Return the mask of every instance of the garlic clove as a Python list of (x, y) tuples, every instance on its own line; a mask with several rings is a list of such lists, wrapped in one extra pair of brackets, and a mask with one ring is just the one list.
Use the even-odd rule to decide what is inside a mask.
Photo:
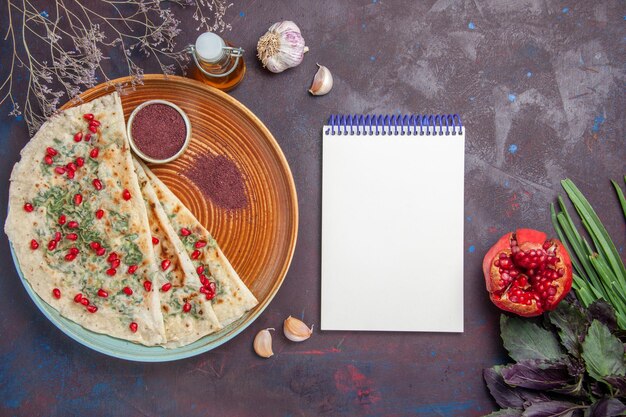
[(327, 67), (317, 64), (319, 68), (314, 78), (311, 86), (309, 90), (308, 90), (312, 95), (319, 96), (327, 94), (331, 90), (333, 86), (333, 78), (331, 73)]
[(296, 342), (300, 342), (308, 339), (312, 334), (313, 330), (313, 326), (310, 328), (303, 322), (291, 316), (289, 316), (284, 322), (283, 330), (286, 337), (290, 340)]
[(264, 67), (272, 72), (279, 73), (289, 68), (299, 65), (303, 61), (304, 53), (308, 51), (308, 47), (305, 46), (305, 42), (298, 27), (294, 22), (288, 21), (284, 21), (273, 24), (263, 36), (259, 40), (257, 44), (257, 55)]
[(270, 328), (259, 331), (256, 336), (254, 340), (253, 345), (255, 351), (259, 356), (264, 358), (268, 358), (274, 355), (272, 348), (272, 338), (269, 330), (276, 330), (273, 328)]

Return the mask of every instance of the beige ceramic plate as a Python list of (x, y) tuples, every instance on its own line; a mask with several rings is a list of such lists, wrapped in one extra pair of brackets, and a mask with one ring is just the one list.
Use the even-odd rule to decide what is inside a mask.
[[(189, 117), (192, 125), (192, 137), (187, 151), (173, 162), (151, 166), (156, 175), (161, 178), (214, 236), (235, 269), (260, 302), (241, 319), (216, 334), (208, 336), (190, 345), (172, 350), (134, 346), (127, 352), (122, 344), (114, 343), (119, 351), (112, 352), (106, 348), (93, 345), (99, 343), (97, 337), (90, 337), (89, 346), (99, 351), (128, 359), (151, 361), (165, 361), (191, 356), (211, 349), (229, 340), (250, 324), (268, 304), (277, 292), (288, 270), (295, 248), (298, 224), (298, 212), (295, 185), (287, 162), (278, 144), (263, 123), (243, 105), (225, 93), (195, 81), (175, 76), (145, 75), (144, 84), (123, 90), (121, 97), (126, 119), (139, 104), (152, 99), (167, 100), (181, 107)], [(180, 174), (193, 165), (196, 158), (202, 154), (223, 155), (230, 159), (238, 168), (243, 176), (248, 204), (243, 209), (224, 210), (204, 197), (197, 186)], [(112, 92), (114, 87), (103, 84), (81, 94), (82, 101), (89, 101)], [(121, 78), (110, 83), (129, 83), (130, 78)], [(84, 335), (69, 335), (84, 344)], [(63, 108), (72, 107), (68, 102)]]

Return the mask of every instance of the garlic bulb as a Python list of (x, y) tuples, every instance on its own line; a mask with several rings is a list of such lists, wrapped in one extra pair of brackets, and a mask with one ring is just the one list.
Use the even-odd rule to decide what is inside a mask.
[(333, 78), (331, 73), (327, 67), (317, 64), (319, 68), (315, 76), (310, 89), (308, 91), (313, 95), (319, 96), (327, 94), (331, 90), (333, 86)]
[(259, 40), (257, 46), (258, 57), (266, 68), (272, 72), (279, 73), (289, 68), (299, 65), (303, 61), (304, 53), (308, 51), (308, 47), (305, 46), (305, 42), (297, 25), (291, 21), (282, 21), (272, 25), (265, 34)]
[(313, 326), (309, 329), (306, 324), (299, 320), (290, 316), (284, 321), (283, 331), (286, 337), (290, 340), (295, 342), (299, 342), (303, 341), (307, 339), (311, 336), (313, 330)]
[(256, 336), (254, 340), (253, 345), (255, 351), (260, 357), (267, 358), (273, 356), (272, 343), (272, 338), (269, 330), (276, 330), (273, 328), (269, 328), (259, 331)]

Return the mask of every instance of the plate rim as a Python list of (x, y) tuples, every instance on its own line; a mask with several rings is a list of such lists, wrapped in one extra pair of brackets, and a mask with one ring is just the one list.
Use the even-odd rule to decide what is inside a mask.
[[(168, 349), (159, 346), (151, 347), (138, 344), (133, 344), (139, 347), (161, 349), (162, 354), (154, 356), (144, 356), (140, 354), (114, 350), (93, 343), (81, 337), (80, 333), (85, 332), (101, 337), (107, 337), (115, 341), (128, 342), (108, 335), (91, 331), (61, 315), (58, 311), (44, 301), (33, 289), (28, 281), (24, 276), (14, 250), (11, 240), (9, 240), (9, 246), (14, 265), (26, 292), (41, 312), (56, 328), (75, 341), (88, 348), (109, 356), (124, 360), (148, 363), (169, 362), (193, 357), (212, 350), (228, 342), (238, 335), (251, 325), (269, 305), (280, 289), (290, 268), (295, 252), (299, 228), (299, 210), (297, 192), (291, 168), (280, 146), (273, 135), (261, 120), (241, 102), (222, 91), (195, 80), (175, 75), (144, 74), (143, 81), (169, 81), (180, 82), (196, 88), (203, 89), (222, 98), (244, 113), (256, 127), (262, 131), (264, 137), (278, 159), (279, 163), (284, 169), (285, 177), (290, 193), (290, 201), (293, 208), (291, 212), (291, 231), (288, 256), (278, 274), (278, 278), (272, 287), (267, 297), (255, 307), (256, 311), (250, 315), (242, 322), (236, 321), (234, 327), (223, 336), (216, 340), (209, 342), (190, 351), (179, 351), (186, 346), (172, 349)], [(133, 85), (133, 76), (126, 76), (103, 82), (83, 92), (78, 96), (81, 101), (71, 100), (62, 105), (58, 110), (64, 110), (80, 104), (84, 98), (103, 88), (117, 90), (116, 85), (132, 85), (124, 87), (119, 92), (121, 97), (126, 89), (130, 88), (134, 89), (142, 87)], [(78, 327), (76, 331), (66, 325), (70, 322)], [(216, 335), (212, 334), (199, 339), (193, 343), (200, 341), (204, 338)], [(216, 333), (222, 332), (230, 327), (230, 325)], [(55, 312), (59, 318), (54, 317)]]

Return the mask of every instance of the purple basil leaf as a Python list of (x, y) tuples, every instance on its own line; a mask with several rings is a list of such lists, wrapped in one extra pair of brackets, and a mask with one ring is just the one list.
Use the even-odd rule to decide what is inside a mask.
[(550, 321), (557, 328), (561, 342), (568, 352), (576, 358), (580, 358), (581, 350), (581, 343), (586, 333), (590, 323), (589, 318), (579, 306), (571, 303), (561, 302), (556, 309), (548, 314)]
[(610, 386), (612, 390), (614, 396), (619, 396), (626, 397), (626, 376), (619, 376), (615, 375), (613, 376), (609, 376), (604, 379)]
[(502, 366), (496, 366), (494, 367), (485, 369), (483, 373), (488, 389), (498, 405), (503, 408), (508, 408), (521, 409), (526, 405), (536, 402), (549, 400), (549, 398), (543, 394), (522, 388), (518, 388), (512, 387), (505, 383), (501, 373)]
[[(583, 395), (582, 382), (584, 370), (582, 367), (571, 364), (569, 360), (564, 359), (556, 361), (526, 360), (504, 367), (501, 372), (505, 383), (514, 386), (530, 389), (544, 391), (551, 391), (557, 393), (578, 396)], [(569, 371), (576, 371), (573, 375)]]
[(582, 417), (584, 410), (588, 408), (588, 406), (582, 406), (571, 402), (555, 401), (548, 401), (531, 404), (532, 405), (525, 409), (522, 415), (524, 417)]
[(522, 412), (523, 411), (512, 408), (507, 408), (489, 414), (483, 417), (522, 417)]
[(588, 306), (588, 310), (592, 320), (597, 320), (607, 326), (612, 333), (619, 329), (616, 317), (615, 312), (612, 306), (604, 300), (598, 299)]
[(626, 415), (626, 407), (621, 401), (616, 398), (606, 398), (598, 401), (591, 406), (589, 417), (617, 417)]

